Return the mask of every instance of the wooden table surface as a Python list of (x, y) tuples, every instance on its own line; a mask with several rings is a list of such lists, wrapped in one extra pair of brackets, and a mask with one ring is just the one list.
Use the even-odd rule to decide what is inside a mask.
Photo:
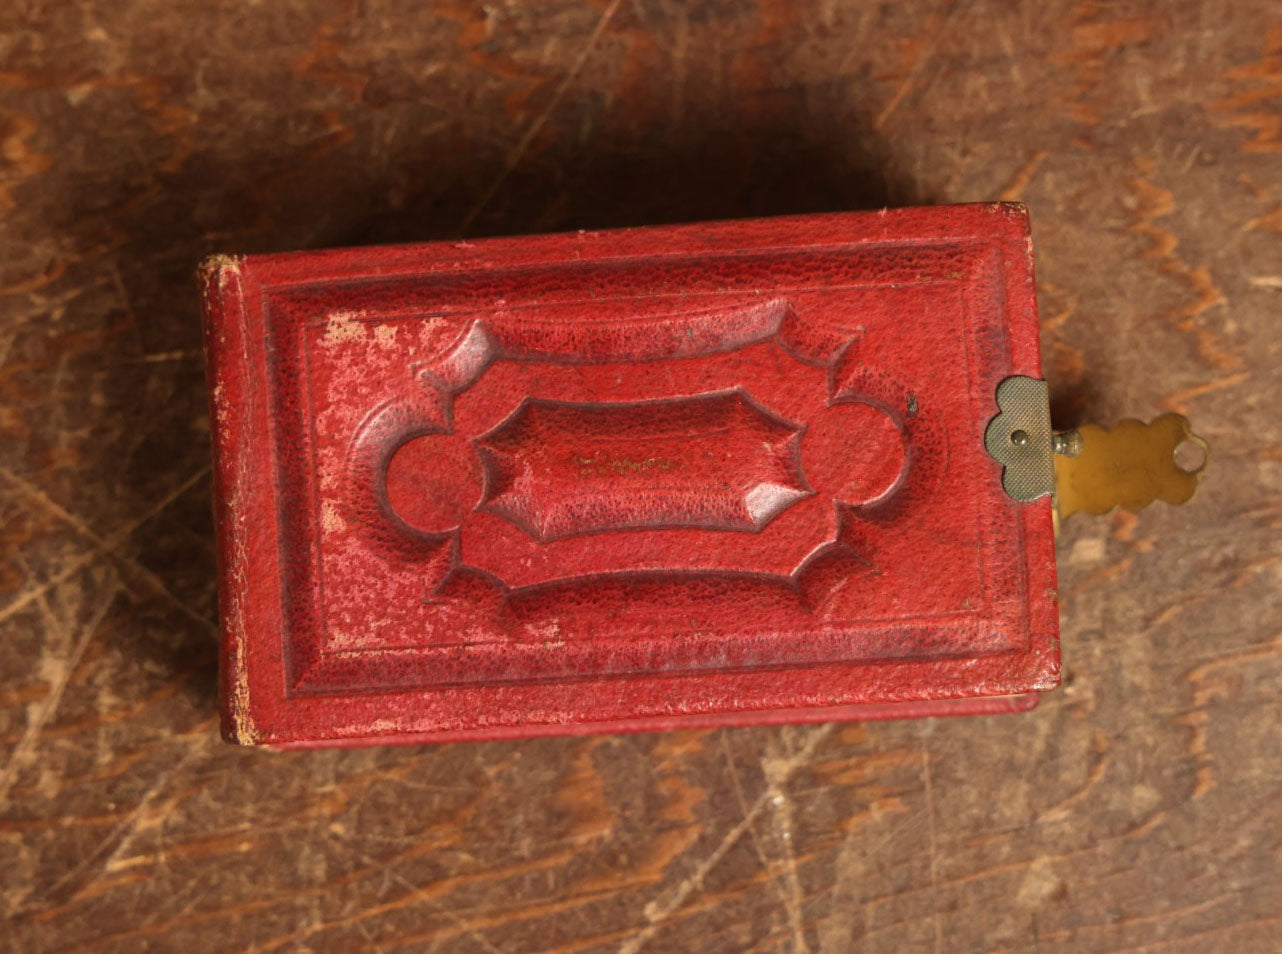
[[(0, 897), (0, 949), (15, 952), (824, 952), (1274, 952), (1282, 950), (1282, 423), (1282, 11), (1275, 0), (1026, 3), (565, 0), (434, 4), (118, 0), (97, 5), (14, 0), (0, 10)], [(1185, 410), (1216, 449), (1208, 479), (1192, 505), (1070, 520), (1060, 540), (1065, 685), (1029, 716), (283, 754), (226, 747), (215, 735), (215, 618), (207, 418), (193, 269), (202, 255), (1001, 197), (1030, 205), (1037, 244), (1045, 356), (1059, 424)]]

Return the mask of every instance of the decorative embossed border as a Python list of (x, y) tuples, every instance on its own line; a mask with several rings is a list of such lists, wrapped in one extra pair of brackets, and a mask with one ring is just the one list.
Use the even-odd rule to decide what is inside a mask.
[[(334, 667), (322, 696), (292, 696), (288, 688), (298, 611), (308, 601), (289, 589), (289, 576), (313, 554), (314, 543), (300, 537), (288, 519), (299, 499), (282, 490), (287, 473), (307, 466), (304, 449), (280, 441), (280, 422), (301, 411), (288, 391), (275, 393), (280, 305), (287, 300), (290, 314), (345, 287), (381, 314), (404, 313), (405, 287), (451, 286), (456, 300), (465, 299), (467, 276), (481, 274), (539, 275), (552, 285), (586, 262), (599, 272), (616, 272), (624, 263), (696, 285), (719, 263), (782, 262), (803, 256), (811, 269), (826, 256), (865, 257), (888, 282), (921, 280), (907, 254), (905, 265), (887, 268), (887, 249), (920, 253), (946, 246), (967, 246), (985, 278), (957, 275), (971, 308), (983, 312), (984, 347), (1008, 357), (972, 383), (972, 416), (981, 430), (995, 376), (1039, 373), (1026, 217), (1018, 208), (999, 205), (771, 220), (491, 242), (267, 257), (223, 264), (207, 273), (208, 331), (217, 462), (225, 650), (224, 683), (228, 734), (242, 739), (290, 742), (396, 734), (534, 734), (547, 727), (588, 726), (739, 712), (859, 705), (1023, 692), (1053, 683), (1058, 666), (1048, 505), (1043, 501), (986, 515), (988, 547), (1012, 548), (1026, 555), (1024, 574), (998, 584), (1017, 587), (1019, 612), (1000, 627), (1019, 636), (1002, 650), (931, 658), (848, 658), (830, 642), (808, 657), (788, 660), (796, 675), (780, 681), (772, 668), (653, 673), (640, 666), (627, 671), (628, 690), (607, 703), (588, 688), (594, 675), (578, 671), (574, 691), (538, 646), (519, 648), (526, 678), (515, 683), (498, 672), (472, 680), (368, 679), (368, 667)], [(378, 307), (380, 292), (400, 301), (401, 307)], [(391, 658), (386, 668), (393, 675), (406, 664)]]

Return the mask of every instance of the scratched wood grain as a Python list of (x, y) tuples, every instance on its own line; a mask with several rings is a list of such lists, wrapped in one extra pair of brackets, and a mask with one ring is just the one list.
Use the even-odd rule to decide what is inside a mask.
[[(381, 1), (14, 3), (0, 7), (0, 912), (0, 949), (16, 952), (814, 952), (1274, 952), (1282, 949), (1282, 424), (1282, 20), (1275, 0), (1034, 3), (593, 0), (440, 2), (427, 9)], [(192, 267), (210, 251), (253, 251), (998, 197), (1028, 202), (1036, 230), (1047, 365), (1060, 423), (1185, 410), (1217, 449), (1208, 484), (1190, 507), (1070, 521), (1060, 541), (1066, 686), (1026, 717), (291, 754), (234, 750), (215, 739), (213, 579), (206, 416)]]

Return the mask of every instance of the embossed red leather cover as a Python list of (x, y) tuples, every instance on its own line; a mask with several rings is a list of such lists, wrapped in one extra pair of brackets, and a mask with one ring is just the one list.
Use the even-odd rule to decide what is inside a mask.
[(987, 204), (218, 259), (204, 270), (220, 555), (225, 735), (236, 742), (290, 745), (449, 740), (729, 724), (847, 719), (1024, 709), (1058, 678), (1057, 616), (1050, 503), (1009, 500), (982, 442), (998, 383), (1011, 374), (1041, 375), (1028, 217), (1019, 205)]

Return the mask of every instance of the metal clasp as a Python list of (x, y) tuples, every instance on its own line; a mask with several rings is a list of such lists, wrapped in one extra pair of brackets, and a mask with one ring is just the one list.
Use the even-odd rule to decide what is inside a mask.
[(1075, 430), (1056, 432), (1051, 430), (1048, 387), (1044, 380), (1014, 375), (1002, 381), (995, 395), (999, 411), (986, 428), (984, 443), (989, 454), (1004, 465), (1002, 484), (1008, 495), (1021, 502), (1052, 494), (1058, 519), (1065, 519), (1080, 511), (1101, 515), (1117, 507), (1138, 511), (1158, 499), (1177, 506), (1192, 498), (1211, 458), (1209, 443), (1193, 431), (1186, 417), (1175, 413), (1162, 414), (1148, 423), (1128, 418), (1110, 429), (1091, 424)]

